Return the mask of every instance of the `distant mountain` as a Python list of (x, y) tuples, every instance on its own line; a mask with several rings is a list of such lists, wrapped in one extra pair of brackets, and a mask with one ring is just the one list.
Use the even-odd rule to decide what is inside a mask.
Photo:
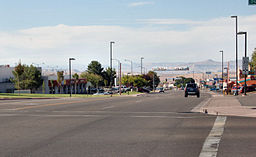
[[(173, 62), (167, 63), (169, 62), (155, 63), (144, 63), (143, 66), (146, 69), (143, 69), (143, 72), (152, 70), (153, 68), (160, 67), (172, 68), (179, 67), (189, 67), (190, 71), (188, 72), (190, 73), (194, 71), (195, 73), (202, 72), (207, 72), (205, 71), (214, 72), (221, 72), (221, 67), (222, 63), (220, 62), (215, 61), (211, 59), (208, 59), (208, 60), (196, 62)], [(68, 69), (67, 68), (63, 66), (64, 67), (59, 67), (58, 69), (50, 68), (44, 68), (43, 66), (43, 73), (47, 75), (50, 74), (55, 74), (58, 72), (56, 71), (63, 70), (66, 74), (68, 73)], [(127, 63), (123, 63), (125, 64), (122, 64), (122, 72), (126, 73), (131, 71), (131, 65)], [(133, 70), (134, 74), (139, 74), (141, 70), (140, 67), (140, 63), (133, 63)], [(85, 66), (80, 65), (82, 66), (78, 69), (74, 69), (71, 71), (78, 73), (80, 73), (86, 70)], [(229, 61), (230, 65), (229, 66), (231, 71), (235, 71), (235, 61)], [(242, 65), (242, 61), (240, 60), (239, 60), (239, 65), (240, 69)], [(227, 67), (227, 62), (224, 62), (224, 68)], [(115, 64), (113, 68), (117, 68)], [(104, 66), (102, 67), (108, 67), (106, 66), (102, 65)]]
[[(199, 72), (204, 72), (208, 71), (213, 72), (220, 72), (221, 70), (222, 63), (220, 62), (215, 61), (211, 59), (208, 59), (208, 60), (197, 62), (190, 62), (184, 63), (186, 62), (180, 63), (156, 63), (146, 64), (146, 66), (149, 70), (150, 69), (157, 67), (167, 67), (171, 68), (178, 67), (189, 67), (190, 71)], [(229, 67), (231, 71), (234, 71), (235, 69), (235, 61), (230, 61), (229, 63)], [(227, 67), (228, 62), (224, 62), (224, 68)], [(240, 61), (239, 59), (239, 67), (241, 67), (242, 63), (241, 59)]]

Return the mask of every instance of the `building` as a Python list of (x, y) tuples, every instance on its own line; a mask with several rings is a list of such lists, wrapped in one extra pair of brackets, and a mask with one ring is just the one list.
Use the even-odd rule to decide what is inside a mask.
[(90, 89), (92, 86), (90, 82), (86, 82), (88, 81), (85, 79), (76, 79), (78, 80), (72, 79), (71, 80), (67, 77), (69, 76), (64, 76), (64, 80), (63, 81), (59, 83), (57, 80), (57, 76), (50, 76), (46, 78), (48, 79), (44, 79), (44, 83), (46, 81), (48, 82), (43, 84), (47, 86), (44, 86), (42, 90), (42, 91), (46, 91), (42, 93), (53, 94), (70, 94), (70, 87), (72, 91), (72, 94), (87, 94)]
[(11, 80), (14, 76), (12, 72), (14, 69), (14, 67), (10, 67), (9, 65), (0, 65), (0, 93), (10, 93), (14, 92), (15, 88), (14, 85), (15, 84), (11, 82)]
[[(70, 86), (73, 94), (83, 94), (88, 93), (88, 89), (89, 89), (89, 91), (92, 86), (92, 84), (85, 79), (80, 79), (76, 80), (72, 79), (70, 80), (68, 75), (66, 75), (61, 83), (58, 83), (57, 78), (57, 76), (42, 76), (43, 82), (42, 86), (34, 92), (36, 93), (53, 94), (69, 94), (70, 92)], [(14, 83), (10, 81), (13, 77), (14, 79), (13, 70), (14, 72), (14, 67), (10, 67), (9, 65), (0, 65), (0, 93), (14, 93), (16, 89)], [(38, 68), (42, 73), (42, 68), (38, 66)]]

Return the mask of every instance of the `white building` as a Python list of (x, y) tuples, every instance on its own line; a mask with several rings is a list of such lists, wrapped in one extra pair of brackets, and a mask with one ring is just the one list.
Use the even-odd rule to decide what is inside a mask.
[[(91, 83), (86, 81), (86, 79), (80, 79), (76, 80), (72, 79), (70, 82), (69, 77), (70, 76), (66, 75), (64, 76), (64, 80), (60, 85), (57, 81), (57, 77), (56, 75), (54, 76), (42, 76), (43, 81), (43, 85), (38, 89), (33, 92), (37, 93), (54, 94), (66, 94), (70, 93), (70, 86), (72, 89), (72, 93), (80, 94), (84, 94), (88, 92), (88, 90), (92, 87)], [(15, 86), (13, 82), (11, 82), (11, 79), (15, 77), (14, 76), (12, 72), (14, 71), (14, 67), (10, 67), (9, 65), (0, 65), (0, 93), (13, 93), (15, 90)], [(38, 66), (38, 71), (39, 69), (42, 73), (42, 68)]]
[(10, 79), (14, 77), (13, 73), (12, 72), (14, 69), (14, 67), (10, 67), (9, 65), (0, 65), (0, 93), (10, 93), (14, 91), (15, 90), (14, 83), (12, 83)]

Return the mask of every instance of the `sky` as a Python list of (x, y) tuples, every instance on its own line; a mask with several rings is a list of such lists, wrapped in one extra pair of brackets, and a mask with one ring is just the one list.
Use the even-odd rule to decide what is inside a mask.
[[(221, 55), (218, 51), (223, 50), (225, 60), (235, 60), (235, 21), (229, 17), (232, 15), (237, 15), (239, 19), (239, 31), (248, 31), (248, 52), (249, 57), (256, 46), (256, 6), (248, 6), (248, 0), (199, 0), (193, 1), (185, 0), (181, 1), (175, 0), (74, 0), (0, 0), (0, 52), (1, 56), (0, 60), (0, 64), (9, 64), (14, 65), (20, 60), (25, 64), (30, 64), (34, 63), (43, 66), (66, 66), (70, 57), (77, 58), (73, 61), (74, 67), (86, 67), (90, 61), (97, 60), (105, 66), (109, 66), (109, 42), (114, 40), (113, 51), (113, 58), (118, 59), (122, 62), (126, 59), (139, 63), (140, 57), (144, 57), (144, 63), (177, 62), (195, 62), (210, 59), (221, 61)], [(244, 55), (244, 39), (241, 35), (239, 38), (239, 59)]]

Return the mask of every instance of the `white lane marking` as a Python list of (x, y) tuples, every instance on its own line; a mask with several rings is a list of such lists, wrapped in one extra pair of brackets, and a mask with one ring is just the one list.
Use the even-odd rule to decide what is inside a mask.
[(203, 112), (201, 109), (211, 101), (209, 100), (212, 100), (211, 96), (210, 98), (206, 99), (199, 104), (190, 111), (193, 112)]
[(215, 157), (217, 156), (219, 144), (222, 137), (224, 131), (224, 127), (226, 122), (226, 117), (224, 116), (218, 116), (216, 119), (212, 129), (205, 141), (200, 154), (199, 157)]
[(211, 118), (211, 116), (205, 117), (207, 116), (198, 116), (192, 117), (174, 116), (147, 116), (129, 115), (111, 115), (107, 114), (102, 115), (90, 114), (58, 114), (59, 115), (53, 114), (24, 114), (6, 113), (2, 113), (1, 115), (0, 113), (0, 117), (13, 117), (17, 116), (32, 117), (85, 117), (89, 118), (92, 117), (96, 118), (105, 117), (112, 117), (110, 116), (119, 117), (136, 118), (154, 118), (177, 119), (187, 119), (204, 118)]
[(47, 101), (45, 102), (54, 101), (58, 101), (62, 99), (41, 99), (39, 100), (41, 101), (37, 100), (30, 99), (29, 101), (27, 100), (18, 100), (20, 101), (14, 100), (5, 100), (5, 101), (0, 103), (0, 105), (11, 105), (24, 104), (33, 102), (34, 103), (39, 103), (43, 102)]
[(102, 108), (103, 110), (106, 109), (114, 108), (116, 106), (112, 105), (111, 106), (107, 106)]
[(214, 97), (223, 97), (223, 95), (211, 95)]

